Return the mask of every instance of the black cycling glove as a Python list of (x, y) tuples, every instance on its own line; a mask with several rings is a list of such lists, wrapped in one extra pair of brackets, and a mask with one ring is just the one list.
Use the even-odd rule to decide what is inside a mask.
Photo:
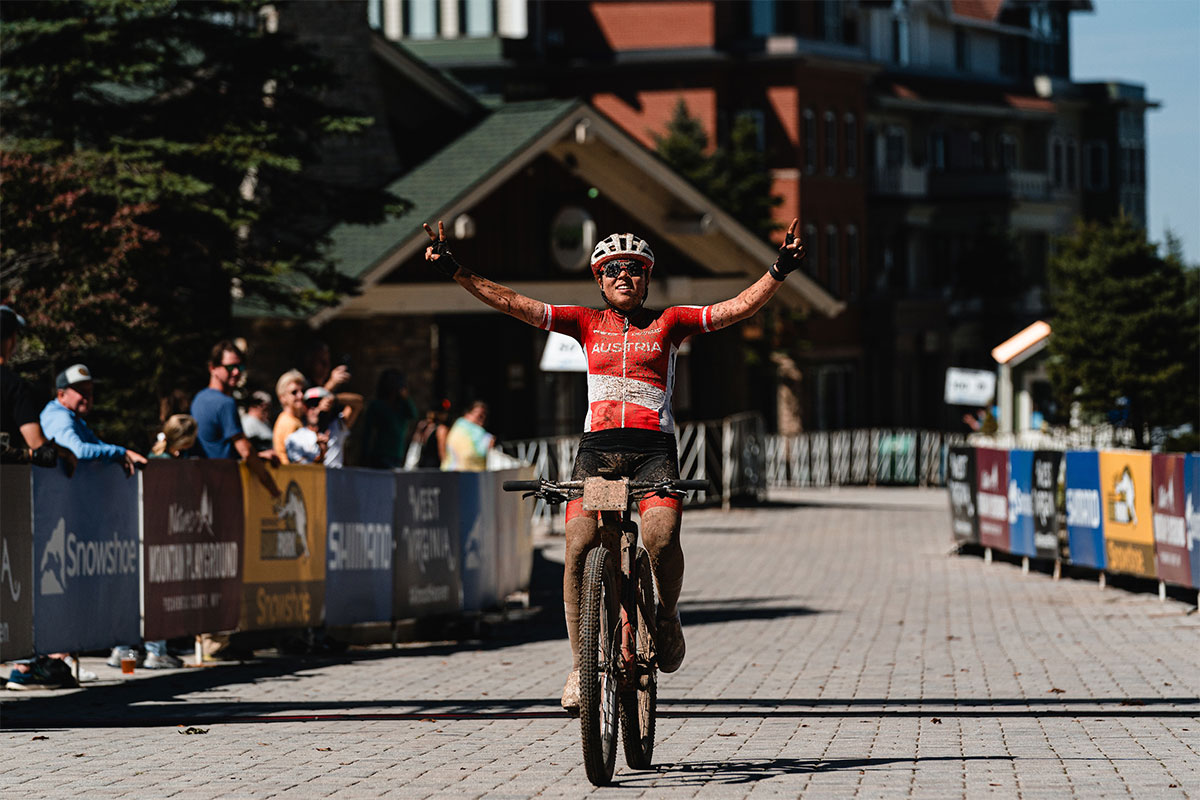
[(454, 257), (446, 241), (437, 241), (432, 244), (433, 252), (439, 257), (431, 263), (446, 276), (452, 278), (461, 266)]
[(780, 249), (776, 262), (769, 267), (769, 274), (778, 281), (783, 281), (791, 272), (799, 268), (806, 257), (806, 254), (802, 247), (797, 249), (788, 249), (787, 246), (795, 241), (795, 236), (789, 232), (785, 234), (785, 243)]
[(46, 443), (39, 447), (31, 450), (31, 463), (36, 466), (43, 467), (53, 467), (57, 464), (58, 458), (58, 453), (53, 443)]

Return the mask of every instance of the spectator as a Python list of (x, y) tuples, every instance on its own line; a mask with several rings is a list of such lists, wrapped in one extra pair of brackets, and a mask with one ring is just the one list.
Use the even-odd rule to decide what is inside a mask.
[(84, 419), (93, 407), (94, 384), (89, 370), (85, 364), (74, 364), (56, 376), (56, 397), (43, 408), (40, 418), (42, 429), (59, 444), (67, 448), (80, 460), (106, 460), (122, 464), (131, 476), (136, 467), (146, 463), (146, 458), (139, 453), (121, 446), (103, 442), (91, 431)]
[(9, 306), (3, 304), (0, 308), (0, 431), (3, 435), (3, 443), (0, 447), (4, 463), (32, 463), (38, 466), (53, 467), (62, 457), (69, 473), (74, 470), (75, 458), (73, 454), (49, 441), (40, 423), (38, 402), (31, 386), (11, 369), (9, 363), (16, 346), (19, 331), (26, 325), (25, 320)]
[[(196, 420), (188, 414), (174, 414), (164, 423), (163, 430), (159, 433), (150, 458), (163, 459), (184, 457), (195, 445), (197, 426)], [(183, 666), (182, 660), (170, 654), (165, 640), (145, 641), (145, 655), (141, 654), (135, 646), (117, 646), (112, 649), (107, 664), (111, 667), (120, 668), (122, 658), (132, 655), (144, 668), (153, 670), (179, 668)]]
[(252, 392), (245, 411), (239, 415), (244, 432), (256, 451), (269, 450), (273, 448), (273, 433), (269, 419), (272, 403), (271, 397), (267, 392), (260, 390)]
[(365, 466), (384, 469), (401, 468), (405, 466), (406, 448), (410, 424), (417, 418), (417, 409), (409, 397), (404, 372), (390, 367), (381, 373), (377, 385), (375, 396), (367, 406), (362, 430), (364, 462)]
[(447, 435), (444, 458), (441, 465), (441, 470), (454, 471), (486, 471), (487, 454), (495, 442), (494, 436), (486, 431), (483, 426), (487, 419), (488, 407), (486, 403), (477, 400), (470, 405), (466, 413), (454, 422)]
[(279, 498), (281, 494), (263, 460), (254, 450), (241, 427), (232, 393), (244, 369), (241, 352), (230, 340), (222, 340), (212, 349), (208, 363), (210, 378), (209, 385), (194, 396), (191, 406), (191, 414), (197, 421), (197, 443), (202, 454), (208, 458), (241, 458), (253, 474), (274, 498)]
[(439, 469), (446, 454), (446, 441), (449, 430), (448, 417), (450, 403), (449, 399), (444, 399), (438, 408), (427, 412), (426, 416), (416, 427), (413, 438), (418, 447), (418, 454), (414, 467), (421, 469)]
[(287, 437), (286, 446), (289, 461), (293, 463), (318, 463), (335, 469), (344, 466), (345, 443), (349, 432), (343, 418), (344, 412), (335, 412), (335, 399), (331, 392), (322, 386), (314, 386), (307, 390), (304, 397), (306, 405), (306, 425)]
[(275, 422), (272, 436), (273, 448), (281, 462), (287, 463), (286, 440), (293, 433), (303, 427), (306, 416), (306, 406), (304, 402), (304, 393), (308, 386), (304, 373), (293, 369), (282, 374), (276, 382), (276, 393), (281, 405), (281, 411)]
[(343, 356), (337, 365), (333, 366), (329, 346), (320, 340), (313, 340), (305, 351), (303, 361), (303, 366), (314, 386), (322, 386), (333, 393), (350, 382), (352, 375), (349, 369), (349, 360), (347, 356)]

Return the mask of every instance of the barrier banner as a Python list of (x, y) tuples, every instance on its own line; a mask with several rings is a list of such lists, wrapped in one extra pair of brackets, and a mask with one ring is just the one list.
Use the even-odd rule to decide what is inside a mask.
[(497, 582), (498, 596), (502, 600), (512, 593), (527, 590), (532, 570), (532, 527), (529, 500), (521, 497), (521, 493), (503, 491), (502, 486), (504, 480), (529, 480), (537, 477), (531, 466), (491, 472), (491, 501), (496, 520), (497, 554)]
[(1040, 558), (1057, 559), (1060, 554), (1059, 529), (1060, 525), (1060, 515), (1058, 505), (1058, 492), (1062, 463), (1062, 451), (1036, 451), (1033, 456), (1033, 479), (1031, 491), (1033, 518), (1033, 530), (1035, 554)]
[(456, 612), (462, 608), (463, 581), (460, 565), (460, 506), (467, 503), (461, 473), (422, 471), (395, 474), (396, 489), (395, 516), (396, 545), (392, 612), (397, 619)]
[(1153, 517), (1153, 529), (1157, 574), (1160, 579), (1172, 583), (1185, 586), (1191, 585), (1191, 577), (1185, 516), (1184, 456), (1169, 454), (1154, 454), (1151, 458)]
[(3, 488), (3, 499), (0, 503), (0, 612), (0, 661), (10, 661), (34, 654), (33, 577), (32, 491), (31, 467), (27, 465), (0, 465), (0, 484)]
[(1032, 500), (1033, 462), (1033, 452), (1028, 450), (1011, 450), (1008, 455), (1008, 515), (1010, 547), (1013, 554), (1031, 557), (1036, 556)]
[(396, 479), (390, 470), (346, 469), (329, 469), (326, 473), (326, 554), (325, 621), (326, 625), (346, 625), (359, 622), (388, 621), (393, 617), (393, 508), (396, 498)]
[(500, 600), (496, 551), (496, 516), (486, 505), (493, 493), (490, 488), (493, 479), (489, 473), (457, 473), (460, 484), (460, 497), (461, 569), (464, 610), (477, 611), (497, 606)]
[(1191, 587), (1200, 588), (1200, 454), (1189, 454), (1185, 456), (1184, 471), (1186, 520), (1191, 573)]
[(979, 527), (977, 511), (976, 452), (974, 447), (956, 446), (949, 448), (947, 463), (947, 486), (949, 490), (953, 535), (956, 542), (979, 543)]
[(1010, 550), (1007, 491), (1008, 485), (1008, 460), (1006, 451), (984, 448), (977, 448), (976, 460), (977, 472), (977, 501), (980, 542), (983, 546), (1006, 551)]
[(240, 469), (243, 491), (245, 523), (242, 599), (239, 630), (251, 630), (319, 626), (322, 622), (324, 604), (326, 512), (325, 468), (314, 465), (284, 465), (270, 470), (283, 495), (275, 501), (243, 463)]
[(1104, 537), (1106, 552), (1106, 569), (1151, 578), (1156, 577), (1155, 568), (1153, 524), (1153, 505), (1151, 499), (1151, 455), (1145, 452), (1123, 451), (1103, 451), (1099, 455), (1100, 483), (1104, 507)]
[(206, 632), (228, 631), (237, 628), (241, 598), (241, 569), (244, 528), (242, 486), (236, 463), (228, 460), (151, 460), (143, 471), (143, 509), (144, 577), (143, 626), (145, 639), (158, 640)]
[(1066, 471), (1065, 505), (1070, 563), (1104, 570), (1106, 564), (1103, 519), (1101, 507), (1099, 455), (1096, 451), (1079, 451), (1065, 453)]
[(68, 652), (105, 649), (118, 644), (136, 644), (141, 636), (139, 613), (140, 558), (139, 553), (139, 476), (128, 477), (121, 466), (110, 462), (80, 461), (71, 479), (60, 468), (33, 470), (33, 534), (36, 595), (34, 599), (34, 642), (37, 653)]

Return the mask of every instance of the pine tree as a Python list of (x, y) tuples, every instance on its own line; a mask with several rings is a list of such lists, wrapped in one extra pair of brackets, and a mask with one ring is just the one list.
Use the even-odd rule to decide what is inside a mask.
[(182, 376), (200, 369), (209, 344), (229, 330), (234, 296), (280, 310), (305, 311), (329, 303), (355, 286), (324, 253), (320, 232), (340, 221), (377, 221), (399, 204), (383, 193), (322, 182), (304, 168), (318, 160), (322, 141), (359, 132), (371, 121), (328, 103), (337, 81), (328, 64), (288, 34), (270, 31), (258, 3), (245, 0), (57, 0), (3, 4), (0, 13), (4, 58), (0, 65), (0, 123), (4, 154), (0, 208), (5, 233), (0, 255), (5, 299), (15, 302), (32, 323), (25, 358), (41, 357), (56, 369), (84, 359), (100, 374), (120, 366), (121, 378), (98, 392), (98, 407), (124, 405), (123, 429), (129, 437), (157, 423), (156, 397), (165, 396)]
[(1173, 426), (1200, 420), (1200, 300), (1195, 270), (1186, 269), (1176, 251), (1160, 258), (1156, 247), (1146, 240), (1145, 233), (1124, 216), (1108, 225), (1082, 223), (1059, 243), (1049, 271), (1053, 315), (1049, 370), (1055, 392), (1063, 408), (1076, 401), (1084, 412), (1101, 416), (1120, 408), (1128, 409), (1128, 421), (1142, 444), (1144, 426)]

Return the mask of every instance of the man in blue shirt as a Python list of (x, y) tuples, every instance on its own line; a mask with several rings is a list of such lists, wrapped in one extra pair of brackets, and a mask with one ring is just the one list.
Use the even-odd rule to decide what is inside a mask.
[(281, 494), (263, 460), (254, 450), (242, 429), (236, 403), (232, 395), (244, 370), (241, 350), (230, 340), (222, 340), (212, 350), (208, 364), (210, 383), (193, 398), (190, 411), (197, 422), (197, 445), (205, 457), (241, 459), (272, 496), (278, 498)]
[(40, 424), (46, 436), (72, 452), (78, 460), (106, 460), (122, 464), (131, 475), (135, 467), (146, 463), (148, 459), (133, 450), (101, 441), (83, 420), (93, 407), (94, 384), (88, 367), (83, 364), (74, 364), (56, 376), (56, 398), (45, 406), (40, 415)]

